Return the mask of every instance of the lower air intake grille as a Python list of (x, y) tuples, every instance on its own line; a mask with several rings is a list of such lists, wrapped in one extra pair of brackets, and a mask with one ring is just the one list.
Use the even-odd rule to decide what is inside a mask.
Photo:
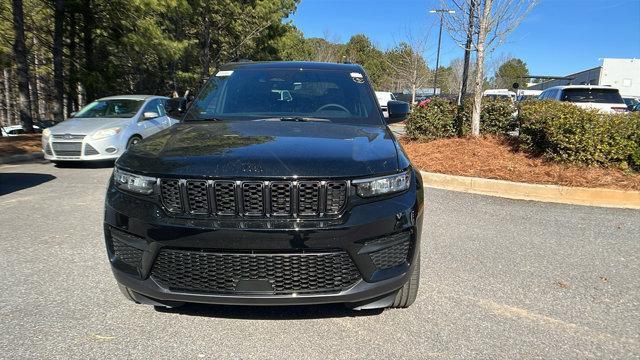
[[(162, 287), (177, 291), (219, 294), (254, 293), (275, 294), (310, 293), (332, 293), (339, 292), (355, 284), (361, 277), (350, 257), (346, 252), (264, 254), (224, 253), (193, 251), (173, 249), (162, 249), (153, 266), (151, 275)], [(251, 284), (255, 280), (263, 285), (253, 290), (250, 285), (244, 285), (238, 290), (239, 283)]]
[(405, 241), (369, 254), (371, 259), (375, 265), (379, 269), (386, 269), (403, 264), (407, 259), (408, 254), (410, 246), (410, 241)]
[(85, 145), (84, 154), (87, 155), (98, 155), (99, 153), (95, 148), (88, 144)]
[(53, 142), (52, 144), (53, 152), (58, 156), (80, 156), (81, 154), (82, 142)]
[(114, 255), (120, 260), (125, 263), (129, 265), (134, 267), (138, 267), (142, 258), (143, 251), (139, 249), (130, 246), (119, 240), (115, 238), (112, 238), (112, 243)]

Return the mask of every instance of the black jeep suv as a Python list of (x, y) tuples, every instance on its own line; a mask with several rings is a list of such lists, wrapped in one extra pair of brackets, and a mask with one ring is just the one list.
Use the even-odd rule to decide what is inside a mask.
[(353, 308), (408, 307), (415, 300), (418, 288), (423, 199), (421, 179), (385, 122), (403, 121), (410, 110), (407, 102), (389, 101), (386, 121), (363, 69), (360, 65), (298, 62), (244, 62), (225, 65), (204, 86), (199, 95), (187, 107), (180, 98), (168, 102), (167, 111), (182, 122), (140, 142), (118, 159), (106, 195), (104, 229), (109, 260), (122, 293), (133, 302), (172, 307), (188, 302), (219, 304), (274, 305), (344, 303)]

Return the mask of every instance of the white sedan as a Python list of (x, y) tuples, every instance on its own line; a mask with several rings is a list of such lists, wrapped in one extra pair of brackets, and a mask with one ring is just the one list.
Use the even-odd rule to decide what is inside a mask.
[(91, 161), (117, 159), (128, 148), (134, 145), (142, 139), (168, 128), (178, 121), (166, 115), (165, 108), (166, 97), (143, 95), (124, 95), (102, 98), (89, 104), (71, 118), (59, 124), (44, 130), (42, 134), (42, 141), (45, 158), (54, 162), (71, 161)]

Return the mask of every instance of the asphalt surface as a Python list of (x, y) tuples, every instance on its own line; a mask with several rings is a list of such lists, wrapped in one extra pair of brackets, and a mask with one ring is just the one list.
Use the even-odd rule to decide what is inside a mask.
[(229, 307), (194, 305), (175, 311), (161, 311), (127, 302), (118, 291), (108, 265), (101, 229), (104, 190), (111, 168), (58, 168), (50, 164), (0, 166), (0, 358), (22, 359), (31, 358), (237, 358), (241, 359), (424, 358), (616, 358), (640, 358), (640, 211), (559, 205), (512, 200), (428, 189), (422, 252), (423, 256), (421, 287), (417, 301), (410, 309), (366, 312), (354, 312), (339, 306), (295, 307)]

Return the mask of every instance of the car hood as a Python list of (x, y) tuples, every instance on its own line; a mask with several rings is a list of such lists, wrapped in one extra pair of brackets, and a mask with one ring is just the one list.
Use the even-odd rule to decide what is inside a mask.
[(115, 127), (120, 126), (125, 126), (131, 122), (131, 118), (71, 118), (49, 128), (52, 134), (77, 134), (86, 135), (100, 129)]
[(356, 126), (315, 122), (239, 121), (229, 122), (183, 123), (149, 137), (121, 156), (116, 164), (120, 167), (154, 176), (167, 175), (186, 177), (224, 178), (281, 177), (357, 177), (396, 172), (398, 168), (398, 154), (395, 140), (385, 126)]

